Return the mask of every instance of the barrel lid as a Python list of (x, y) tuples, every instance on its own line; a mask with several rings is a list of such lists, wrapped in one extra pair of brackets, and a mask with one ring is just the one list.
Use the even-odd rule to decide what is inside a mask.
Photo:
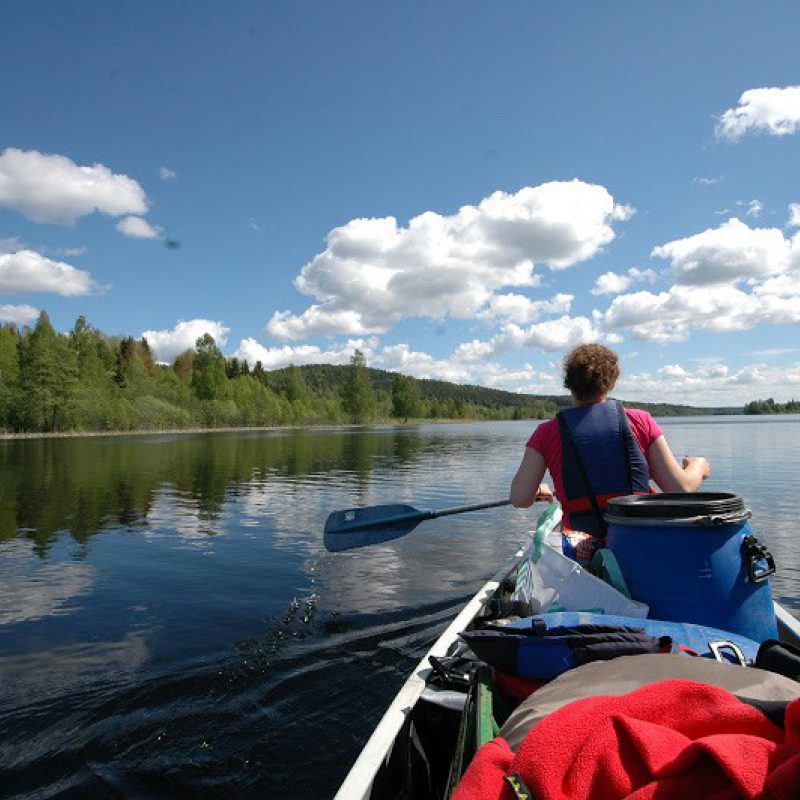
[(676, 520), (710, 516), (737, 516), (747, 514), (743, 500), (738, 494), (730, 493), (698, 492), (700, 493), (666, 493), (642, 495), (631, 495), (613, 498), (609, 501), (607, 509), (609, 516), (631, 519), (672, 519)]

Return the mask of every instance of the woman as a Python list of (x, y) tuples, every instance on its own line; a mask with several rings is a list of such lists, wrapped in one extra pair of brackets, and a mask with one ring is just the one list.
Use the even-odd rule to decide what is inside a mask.
[(659, 426), (648, 412), (623, 408), (618, 401), (606, 399), (619, 377), (618, 357), (611, 349), (596, 344), (583, 344), (571, 351), (564, 361), (564, 385), (572, 394), (574, 407), (559, 412), (556, 418), (539, 425), (529, 440), (522, 461), (512, 482), (510, 493), (511, 504), (519, 508), (529, 507), (537, 500), (553, 500), (553, 490), (541, 482), (548, 468), (555, 484), (555, 494), (564, 510), (563, 525), (565, 529), (580, 530), (595, 536), (605, 536), (606, 527), (603, 514), (609, 499), (616, 496), (649, 492), (651, 477), (663, 492), (695, 492), (710, 473), (709, 462), (702, 456), (684, 457), (681, 465), (676, 461)]

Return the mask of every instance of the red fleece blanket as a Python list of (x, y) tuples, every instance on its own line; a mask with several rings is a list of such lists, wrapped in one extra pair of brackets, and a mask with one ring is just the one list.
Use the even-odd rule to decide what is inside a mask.
[(682, 679), (656, 682), (621, 696), (601, 696), (578, 700), (549, 715), (529, 732), (516, 756), (500, 736), (480, 748), (450, 800), (513, 800), (517, 797), (504, 777), (518, 773), (536, 800), (678, 800), (747, 798), (751, 800), (800, 800), (800, 699), (792, 701), (785, 710), (785, 730), (770, 722), (764, 714), (723, 689)]

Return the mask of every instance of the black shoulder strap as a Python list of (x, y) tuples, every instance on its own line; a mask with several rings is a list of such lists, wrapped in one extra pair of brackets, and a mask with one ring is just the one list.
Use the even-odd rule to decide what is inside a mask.
[(562, 444), (562, 449), (565, 445), (570, 448), (585, 488), (586, 494), (590, 501), (593, 512), (596, 517), (603, 536), (607, 534), (607, 526), (596, 497), (591, 485), (577, 446), (575, 442), (563, 411), (559, 411), (556, 416), (559, 422)]

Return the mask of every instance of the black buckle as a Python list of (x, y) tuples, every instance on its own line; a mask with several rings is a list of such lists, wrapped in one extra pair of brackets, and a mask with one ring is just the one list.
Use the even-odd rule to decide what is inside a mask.
[[(744, 554), (747, 561), (747, 565), (748, 575), (751, 582), (756, 583), (766, 580), (771, 575), (775, 573), (776, 569), (775, 561), (772, 555), (766, 546), (762, 545), (755, 536), (749, 535), (743, 538)], [(765, 562), (766, 566), (759, 567), (759, 562)]]

